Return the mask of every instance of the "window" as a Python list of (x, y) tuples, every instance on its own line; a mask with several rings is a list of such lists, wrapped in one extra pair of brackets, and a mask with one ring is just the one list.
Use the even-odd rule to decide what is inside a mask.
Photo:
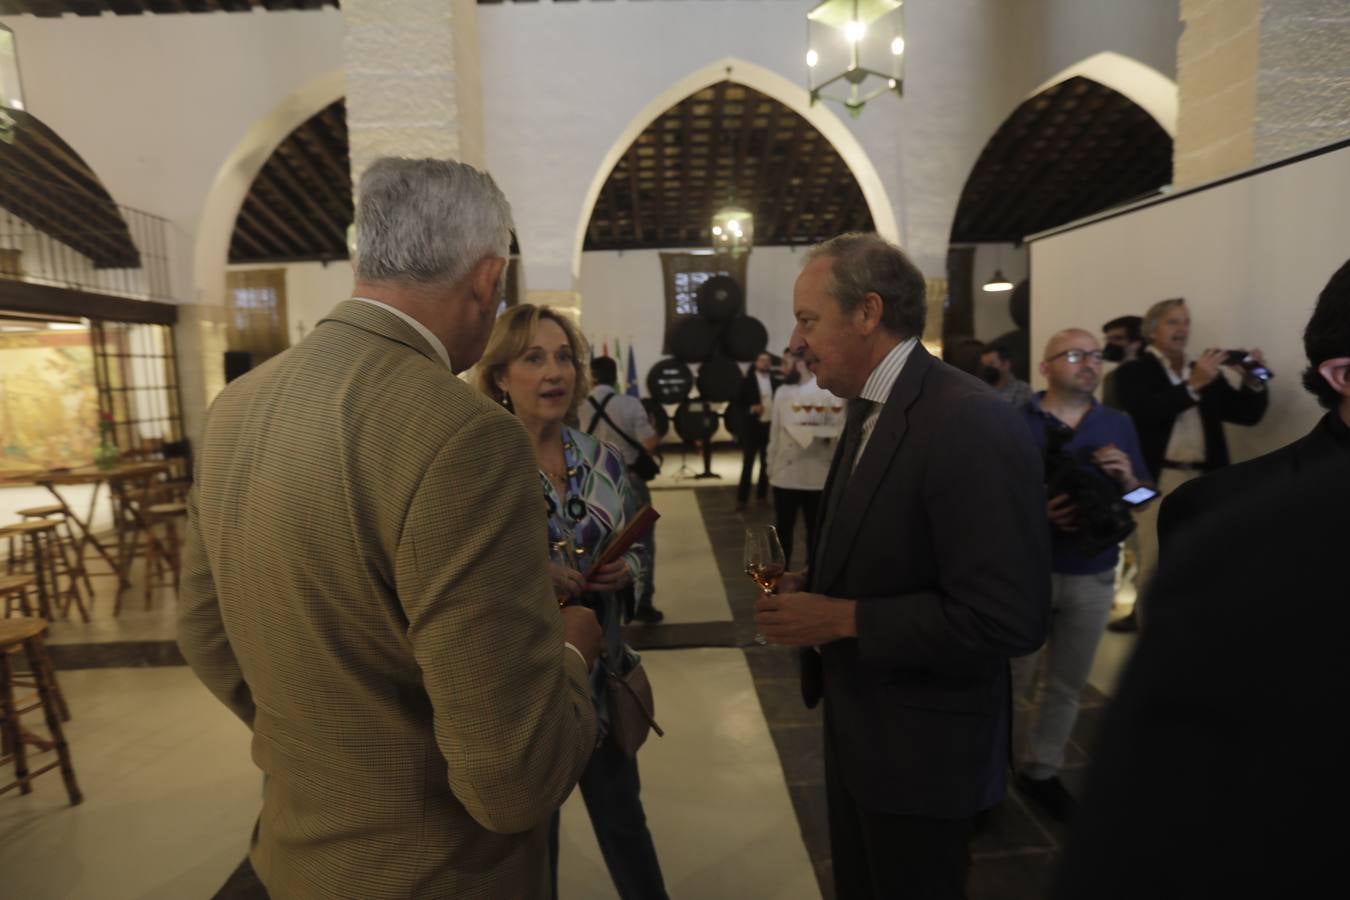
[(283, 267), (251, 270), (231, 270), (227, 272), (226, 287), (227, 325), (227, 350), (248, 352), (254, 366), (283, 351), (289, 346), (289, 336), (287, 330), (286, 271)]
[(733, 256), (722, 254), (679, 252), (660, 253), (666, 302), (665, 335), (662, 352), (670, 354), (669, 340), (674, 324), (681, 316), (698, 316), (697, 289), (710, 278), (719, 275), (731, 275), (745, 290), (748, 255)]
[(115, 443), (124, 453), (133, 456), (156, 452), (166, 445), (184, 439), (172, 326), (108, 321), (94, 321), (91, 331), (99, 411), (112, 417)]

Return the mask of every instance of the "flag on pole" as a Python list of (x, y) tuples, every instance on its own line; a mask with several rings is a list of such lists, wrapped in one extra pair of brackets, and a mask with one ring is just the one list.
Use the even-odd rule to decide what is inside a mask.
[(609, 357), (608, 345), (608, 341), (606, 338), (602, 343), (602, 349), (601, 356), (605, 357)]
[(640, 397), (636, 364), (635, 360), (634, 347), (630, 340), (627, 373), (627, 388), (626, 393), (633, 397)]
[(623, 356), (619, 338), (615, 337), (614, 342), (615, 342), (614, 353), (616, 361), (616, 368), (621, 370), (623, 365)]

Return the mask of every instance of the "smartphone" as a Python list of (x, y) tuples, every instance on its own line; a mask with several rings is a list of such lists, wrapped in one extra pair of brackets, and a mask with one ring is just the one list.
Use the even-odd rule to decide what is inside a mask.
[(1224, 365), (1240, 367), (1252, 376), (1262, 381), (1268, 381), (1273, 377), (1273, 373), (1265, 366), (1251, 357), (1245, 350), (1231, 350), (1226, 353), (1223, 363)]
[(1159, 492), (1154, 489), (1147, 486), (1142, 485), (1131, 491), (1123, 495), (1122, 499), (1131, 506), (1138, 507), (1159, 496)]

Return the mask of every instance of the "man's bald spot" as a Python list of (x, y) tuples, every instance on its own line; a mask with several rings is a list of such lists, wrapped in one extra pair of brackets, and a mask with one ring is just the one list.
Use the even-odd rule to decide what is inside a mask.
[(1047, 342), (1043, 358), (1048, 360), (1067, 349), (1069, 344), (1076, 339), (1085, 337), (1091, 341), (1095, 348), (1099, 345), (1096, 335), (1083, 329), (1075, 328), (1069, 328), (1061, 331), (1053, 335)]

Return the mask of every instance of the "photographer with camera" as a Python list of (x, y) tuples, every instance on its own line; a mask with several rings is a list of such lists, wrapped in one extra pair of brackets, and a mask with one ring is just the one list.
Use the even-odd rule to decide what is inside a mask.
[[(1257, 425), (1269, 404), (1265, 383), (1271, 376), (1258, 349), (1248, 351), (1207, 349), (1199, 359), (1188, 365), (1185, 356), (1191, 322), (1184, 300), (1177, 297), (1154, 304), (1145, 316), (1144, 333), (1150, 343), (1138, 359), (1117, 369), (1116, 383), (1120, 406), (1134, 419), (1149, 472), (1164, 497), (1185, 482), (1230, 463), (1223, 424)], [(1142, 599), (1157, 561), (1157, 503), (1138, 515), (1140, 556), (1136, 596)], [(1136, 631), (1143, 613), (1138, 599), (1130, 615), (1109, 625), (1111, 631)]]
[(1012, 660), (1015, 710), (1014, 753), (1019, 755), (1017, 784), (1022, 794), (1060, 822), (1068, 820), (1074, 803), (1058, 776), (1077, 715), (1080, 698), (1113, 603), (1119, 542), (1134, 529), (1129, 503), (1146, 501), (1154, 493), (1140, 481), (1146, 467), (1133, 424), (1125, 414), (1096, 402), (1094, 395), (1101, 377), (1103, 353), (1094, 334), (1073, 328), (1054, 335), (1047, 344), (1040, 372), (1047, 378), (1048, 390), (1033, 396), (1023, 415), (1046, 459), (1047, 518), (1052, 531), (1051, 625), (1048, 640), (1038, 653)]

